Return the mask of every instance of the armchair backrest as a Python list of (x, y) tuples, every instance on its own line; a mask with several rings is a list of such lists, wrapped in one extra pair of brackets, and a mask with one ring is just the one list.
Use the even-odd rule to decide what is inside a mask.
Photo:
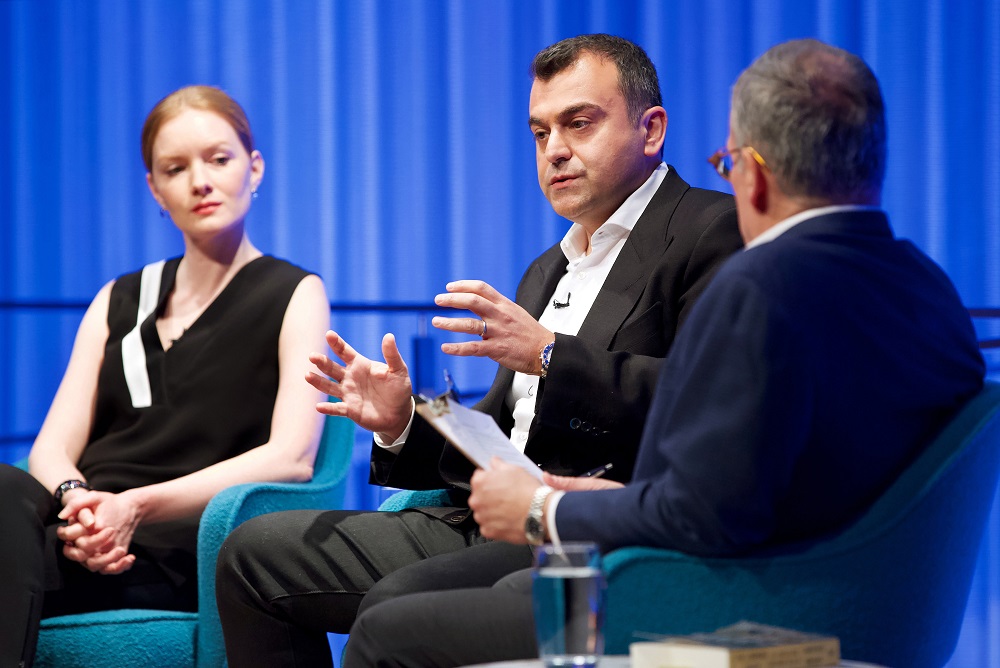
[[(354, 440), (355, 426), (353, 422), (345, 417), (329, 417), (325, 418), (324, 426), (314, 465), (313, 483), (323, 483), (342, 480), (349, 469)], [(337, 502), (338, 507), (342, 505), (343, 495), (341, 489), (341, 497)]]
[(738, 558), (698, 558), (672, 551), (631, 548), (613, 552), (604, 559), (609, 583), (607, 628), (609, 652), (625, 652), (634, 632), (685, 633), (709, 630), (745, 619), (839, 636), (844, 657), (894, 666), (938, 668), (948, 660), (957, 641), (985, 523), (996, 488), (1000, 459), (1000, 384), (988, 382), (882, 496), (855, 522), (838, 534), (808, 545), (786, 548), (779, 553)]
[[(978, 499), (977, 491), (991, 494), (996, 485), (996, 456), (1000, 451), (1000, 421), (996, 418), (1000, 410), (1000, 383), (987, 381), (981, 391), (960, 410), (927, 447), (865, 513), (842, 533), (837, 541), (846, 543), (868, 539), (886, 531), (896, 523), (902, 521), (929, 497), (938, 499), (949, 505), (973, 502)], [(954, 519), (966, 524), (973, 533), (982, 533), (982, 523), (976, 519), (984, 516), (989, 509), (989, 501), (969, 509), (975, 512)]]

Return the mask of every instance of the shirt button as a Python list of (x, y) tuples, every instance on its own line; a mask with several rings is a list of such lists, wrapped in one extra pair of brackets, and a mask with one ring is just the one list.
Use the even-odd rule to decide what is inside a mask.
[(527, 440), (527, 434), (525, 433), (521, 433), (518, 438), (519, 438), (519, 440), (523, 442)]
[(587, 273), (586, 271), (582, 271), (577, 273), (577, 279), (579, 280), (583, 280), (587, 278)]
[(569, 423), (570, 428), (576, 430), (574, 429), (579, 429), (580, 427), (581, 422), (579, 418), (572, 418)]

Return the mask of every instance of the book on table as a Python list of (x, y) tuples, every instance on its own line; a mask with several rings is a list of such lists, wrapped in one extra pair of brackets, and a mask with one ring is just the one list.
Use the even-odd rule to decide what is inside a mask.
[(715, 631), (681, 636), (666, 636), (650, 642), (635, 642), (630, 645), (631, 668), (824, 668), (840, 664), (840, 645), (836, 637), (793, 630), (746, 621), (742, 621)]

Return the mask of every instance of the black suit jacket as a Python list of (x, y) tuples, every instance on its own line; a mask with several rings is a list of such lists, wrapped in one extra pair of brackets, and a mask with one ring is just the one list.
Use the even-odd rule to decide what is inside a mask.
[[(732, 198), (719, 192), (691, 188), (672, 167), (633, 229), (576, 337), (557, 333), (547, 378), (539, 382), (535, 416), (524, 452), (547, 471), (573, 476), (609, 462), (615, 466), (607, 477), (627, 481), (631, 471), (659, 369), (685, 316), (722, 262), (742, 246)], [(417, 415), (406, 444), (397, 456), (373, 446), (370, 483), (413, 489), (432, 489), (450, 485), (466, 491), (474, 466)], [(530, 264), (517, 289), (516, 302), (537, 318), (542, 314), (568, 264), (558, 243)], [(501, 366), (486, 396), (475, 408), (490, 414), (507, 433), (513, 426), (512, 414), (504, 402), (515, 372)]]

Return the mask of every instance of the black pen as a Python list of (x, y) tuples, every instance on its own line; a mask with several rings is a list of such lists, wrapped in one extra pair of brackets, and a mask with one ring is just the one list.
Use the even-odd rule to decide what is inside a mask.
[(603, 476), (607, 472), (613, 468), (613, 463), (609, 463), (602, 466), (598, 467), (583, 474), (581, 477), (586, 477), (597, 478)]

